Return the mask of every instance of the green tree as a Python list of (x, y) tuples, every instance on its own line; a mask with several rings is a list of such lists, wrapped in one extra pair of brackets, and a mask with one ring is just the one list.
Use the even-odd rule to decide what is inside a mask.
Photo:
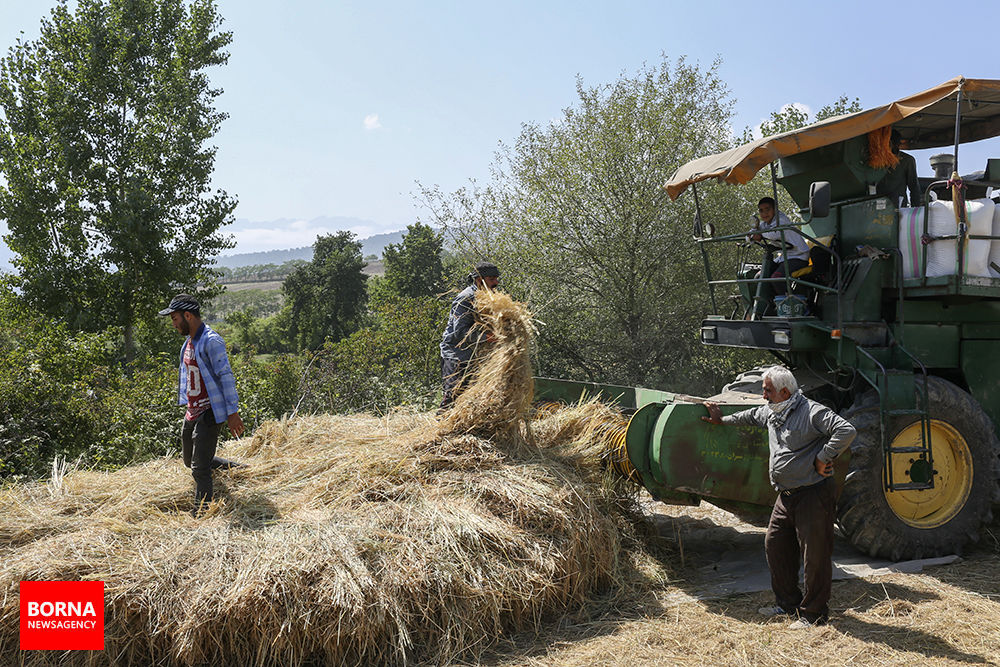
[[(760, 134), (765, 137), (792, 131), (813, 123), (833, 117), (863, 111), (858, 97), (851, 100), (845, 95), (841, 95), (837, 100), (830, 104), (825, 105), (812, 117), (800, 106), (786, 104), (781, 109), (771, 112), (769, 119), (760, 125)], [(769, 169), (763, 169), (749, 186), (748, 192), (755, 193), (757, 197), (772, 196), (774, 192)], [(794, 217), (797, 207), (791, 198), (783, 189), (778, 188), (778, 209)], [(744, 134), (745, 143), (753, 140), (753, 133), (750, 127), (745, 129)]]
[(442, 259), (441, 259), (443, 236), (428, 225), (418, 222), (408, 226), (401, 243), (387, 245), (383, 252), (386, 287), (393, 294), (403, 297), (411, 297), (434, 296), (442, 291), (444, 285)]
[[(719, 62), (704, 70), (681, 60), (672, 66), (667, 60), (601, 87), (577, 83), (578, 102), (550, 124), (526, 124), (513, 146), (502, 146), (494, 165), (492, 182), (483, 189), (468, 188), (445, 196), (432, 187), (424, 190), (424, 198), (438, 222), (447, 226), (465, 260), (494, 257), (504, 271), (504, 284), (516, 297), (529, 300), (540, 321), (538, 360), (541, 372), (613, 382), (693, 388), (694, 372), (704, 354), (696, 333), (709, 304), (700, 254), (690, 235), (695, 203), (690, 195), (671, 203), (662, 185), (680, 165), (694, 158), (732, 148), (735, 140), (731, 128), (733, 101), (718, 74)], [(731, 217), (744, 206), (732, 188), (725, 192), (707, 184), (699, 189), (702, 211), (709, 220)]]
[(835, 102), (824, 106), (817, 112), (812, 122), (816, 122), (837, 116), (855, 113), (859, 112), (863, 110), (859, 98), (856, 97), (850, 101), (846, 95), (841, 95)]
[(362, 272), (365, 264), (361, 254), (361, 244), (351, 232), (341, 231), (336, 234), (319, 236), (313, 246), (314, 252), (311, 262), (292, 271), (283, 284), (283, 288), (290, 313), (290, 334), (299, 349), (316, 349), (328, 340), (337, 341), (358, 328), (366, 299), (365, 276)]
[(287, 305), (277, 313), (254, 321), (248, 333), (248, 338), (244, 343), (255, 347), (259, 352), (266, 353), (295, 352), (297, 347), (291, 333), (291, 307)]
[(768, 120), (762, 122), (760, 126), (760, 134), (765, 137), (781, 134), (809, 124), (809, 114), (801, 105), (787, 104), (778, 110), (772, 111)]
[(122, 327), (127, 360), (134, 357), (133, 329), (137, 321), (149, 320), (175, 290), (207, 284), (206, 297), (213, 292), (212, 256), (232, 244), (217, 231), (230, 220), (236, 202), (223, 191), (211, 191), (211, 179), (216, 149), (209, 143), (226, 116), (212, 106), (221, 90), (211, 87), (206, 69), (226, 63), (231, 33), (219, 30), (221, 19), (212, 0), (80, 0), (72, 4), (62, 0), (43, 21), (37, 41), (17, 41), (0, 64), (0, 170), (6, 179), (0, 184), (0, 218), (6, 219), (10, 233), (4, 238), (16, 254), (17, 286), (24, 302), (44, 314), (62, 319), (75, 329), (95, 331), (109, 327)]
[(432, 297), (390, 297), (374, 306), (370, 325), (335, 343), (327, 343), (319, 353), (318, 362), (311, 365), (302, 388), (302, 410), (327, 412), (384, 411), (399, 404), (416, 404), (426, 409), (440, 400), (440, 357), (438, 345), (444, 320), (448, 310), (448, 304)]
[(251, 337), (250, 332), (255, 319), (253, 311), (250, 307), (249, 307), (229, 313), (226, 317), (226, 321), (234, 327), (238, 334), (238, 339), (245, 344), (250, 342)]
[(858, 97), (850, 101), (846, 95), (841, 95), (837, 100), (830, 104), (824, 105), (811, 119), (807, 110), (800, 105), (786, 104), (781, 109), (771, 112), (769, 119), (763, 122), (760, 127), (760, 134), (765, 137), (791, 131), (832, 117), (859, 112), (863, 110)]

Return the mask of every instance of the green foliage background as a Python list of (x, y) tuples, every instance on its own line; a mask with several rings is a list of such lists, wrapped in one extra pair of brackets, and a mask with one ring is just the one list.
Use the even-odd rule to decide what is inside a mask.
[(220, 30), (221, 19), (212, 0), (81, 0), (58, 3), (41, 22), (38, 39), (17, 42), (0, 62), (0, 217), (8, 224), (5, 240), (15, 252), (16, 281), (22, 299), (34, 308), (79, 330), (98, 331), (116, 326), (127, 359), (135, 358), (134, 326), (149, 321), (160, 303), (178, 291), (213, 292), (212, 256), (232, 244), (218, 229), (230, 220), (237, 202), (223, 191), (211, 190), (216, 147), (210, 143), (226, 116), (213, 107), (220, 90), (211, 86), (206, 70), (227, 63), (231, 33)]
[[(365, 279), (360, 244), (348, 231), (317, 238), (312, 260), (224, 270), (230, 280), (271, 286), (218, 293), (211, 257), (227, 242), (216, 234), (236, 203), (225, 194), (157, 202), (150, 184), (123, 172), (125, 190), (100, 189), (110, 181), (90, 168), (84, 144), (62, 143), (31, 129), (30, 111), (16, 106), (34, 95), (57, 107), (60, 65), (36, 45), (21, 45), (0, 66), (0, 99), (8, 118), (0, 133), (0, 162), (8, 178), (0, 192), (0, 210), (9, 223), (19, 272), (0, 281), (0, 479), (43, 477), (57, 457), (104, 469), (177, 452), (183, 408), (176, 405), (179, 338), (164, 319), (153, 316), (168, 292), (199, 281), (205, 317), (227, 340), (248, 436), (266, 420), (309, 412), (385, 412), (400, 404), (430, 409), (440, 398), (440, 337), (453, 293), (463, 288), (470, 265), (487, 258), (501, 266), (504, 288), (528, 303), (540, 321), (535, 369), (543, 375), (711, 394), (738, 372), (767, 360), (759, 353), (704, 348), (697, 339), (698, 323), (710, 310), (700, 251), (692, 239), (693, 196), (670, 202), (661, 186), (679, 165), (696, 157), (730, 148), (751, 136), (738, 137), (731, 126), (734, 103), (715, 63), (706, 68), (667, 59), (605, 85), (589, 86), (577, 80), (577, 101), (550, 124), (526, 123), (512, 145), (501, 145), (488, 184), (447, 193), (424, 187), (422, 197), (439, 229), (420, 222), (409, 225), (401, 243), (384, 248), (384, 276)], [(80, 0), (81, 26), (95, 31), (105, 6), (121, 35), (131, 30), (129, 22), (156, 14), (159, 33), (143, 36), (150, 62), (168, 65), (193, 77), (186, 101), (199, 105), (197, 136), (163, 177), (207, 184), (215, 149), (200, 147), (224, 118), (210, 106), (216, 94), (200, 70), (225, 61), (230, 34), (222, 31), (210, 0)], [(760, 177), (744, 189), (699, 185), (700, 211), (724, 233), (741, 231), (770, 182)], [(811, 121), (799, 108), (778, 109), (760, 128), (766, 133), (786, 131)], [(29, 208), (33, 168), (62, 187), (45, 206)], [(185, 71), (168, 46), (179, 35), (201, 50)], [(59, 3), (42, 37), (74, 26), (67, 3)], [(53, 132), (82, 124), (71, 105), (53, 117)], [(816, 119), (857, 110), (858, 103), (843, 97), (819, 112)], [(135, 102), (145, 92), (95, 77), (119, 98)], [(86, 210), (82, 188), (106, 194), (107, 210)], [(171, 129), (162, 113), (142, 116), (156, 138)], [(178, 100), (155, 91), (147, 102), (161, 112)], [(713, 262), (734, 265), (734, 248), (716, 247)], [(178, 251), (189, 254), (191, 262), (170, 264)], [(49, 154), (41, 147), (52, 141), (64, 151)], [(156, 215), (173, 209), (170, 225)], [(126, 149), (118, 163), (137, 157)], [(794, 214), (786, 196), (779, 205)]]
[[(732, 376), (740, 366), (755, 361), (756, 355), (704, 349), (697, 336), (699, 322), (710, 310), (702, 258), (690, 230), (696, 214), (692, 195), (671, 202), (662, 186), (680, 166), (691, 159), (731, 148), (740, 140), (732, 133), (733, 101), (718, 73), (719, 62), (704, 69), (681, 59), (674, 63), (665, 59), (607, 85), (589, 86), (579, 79), (576, 102), (551, 124), (525, 124), (515, 142), (497, 152), (491, 183), (446, 194), (426, 187), (423, 197), (438, 223), (445, 226), (465, 264), (490, 256), (502, 267), (506, 289), (529, 304), (540, 320), (537, 363), (540, 374), (582, 380), (666, 388), (693, 393), (713, 393), (720, 377)], [(698, 187), (704, 218), (735, 226), (752, 207), (736, 188)], [(732, 248), (719, 248), (718, 265), (733, 266)]]
[(313, 245), (314, 252), (312, 261), (293, 270), (286, 279), (282, 287), (290, 313), (288, 334), (298, 350), (314, 350), (329, 340), (337, 341), (358, 329), (367, 295), (365, 288), (366, 277), (362, 272), (365, 262), (361, 254), (361, 244), (352, 232), (342, 232), (320, 236)]
[[(178, 452), (183, 407), (176, 406), (180, 339), (164, 317), (138, 329), (139, 360), (126, 364), (120, 354), (120, 330), (111, 327), (100, 332), (73, 331), (69, 326), (30, 309), (9, 283), (0, 281), (0, 316), (8, 325), (0, 331), (0, 480), (44, 477), (57, 457), (88, 467), (108, 468)], [(396, 283), (423, 296), (400, 295), (384, 278), (366, 308), (355, 313), (356, 331), (338, 339), (329, 338), (317, 350), (289, 354), (295, 342), (290, 325), (290, 307), (260, 318), (261, 304), (283, 296), (274, 290), (265, 298), (249, 297), (245, 309), (233, 311), (214, 327), (226, 335), (240, 399), (240, 412), (249, 435), (265, 421), (293, 413), (370, 411), (383, 412), (399, 405), (432, 406), (437, 402), (440, 377), (438, 344), (449, 301), (428, 293), (441, 287), (441, 256), (423, 256), (427, 241), (440, 243), (440, 238), (419, 228), (408, 245), (406, 238), (386, 264), (398, 275), (414, 256), (426, 264), (423, 281), (410, 279)], [(351, 240), (344, 236), (349, 262), (355, 259)], [(208, 301), (205, 312), (219, 312), (219, 303)], [(364, 294), (363, 278), (356, 278)]]

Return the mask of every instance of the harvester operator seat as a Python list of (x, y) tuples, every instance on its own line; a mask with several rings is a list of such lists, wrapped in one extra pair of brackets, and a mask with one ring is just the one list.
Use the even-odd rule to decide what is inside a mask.
[(829, 274), (833, 264), (833, 256), (830, 250), (834, 235), (817, 238), (818, 243), (811, 241), (806, 241), (810, 247), (808, 265), (792, 273), (792, 278), (802, 278), (818, 284), (829, 284)]
[[(833, 281), (834, 260), (831, 248), (834, 241), (834, 235), (817, 238), (817, 242), (807, 241), (810, 247), (808, 265), (802, 269), (792, 272), (791, 277), (795, 279), (802, 279), (815, 284), (828, 285)], [(807, 294), (807, 299), (812, 305), (811, 310), (815, 311), (818, 307), (819, 301), (817, 290), (793, 283), (792, 293)]]

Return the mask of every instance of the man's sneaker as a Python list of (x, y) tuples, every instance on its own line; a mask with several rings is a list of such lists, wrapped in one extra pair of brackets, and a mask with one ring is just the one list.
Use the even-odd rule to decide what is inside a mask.
[(248, 467), (248, 464), (230, 460), (217, 456), (213, 458), (211, 466), (214, 469), (230, 470), (235, 469)]
[(768, 617), (772, 617), (785, 615), (789, 615), (789, 612), (779, 606), (767, 606), (759, 608), (758, 611), (761, 615)]
[(811, 628), (813, 625), (810, 621), (804, 618), (800, 617), (789, 625), (787, 629), (794, 630), (798, 630)]

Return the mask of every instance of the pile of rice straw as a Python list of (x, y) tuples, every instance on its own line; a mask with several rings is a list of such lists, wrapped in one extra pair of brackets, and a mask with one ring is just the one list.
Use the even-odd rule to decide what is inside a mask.
[[(590, 594), (610, 588), (630, 567), (623, 545), (629, 530), (621, 490), (604, 478), (599, 463), (601, 425), (618, 417), (597, 403), (573, 406), (529, 422), (532, 381), (528, 354), (532, 333), (529, 312), (504, 294), (481, 293), (476, 303), (495, 339), (471, 386), (445, 416), (399, 412), (387, 415), (315, 416), (264, 424), (251, 439), (228, 443), (220, 452), (249, 466), (216, 474), (216, 502), (206, 517), (192, 518), (193, 488), (189, 471), (174, 457), (110, 472), (79, 471), (0, 491), (0, 655), (4, 664), (209, 664), (218, 665), (393, 664), (475, 658), (505, 632), (539, 627), (544, 617), (578, 610)], [(106, 582), (106, 652), (18, 652), (18, 582), (22, 580), (103, 580)]]

